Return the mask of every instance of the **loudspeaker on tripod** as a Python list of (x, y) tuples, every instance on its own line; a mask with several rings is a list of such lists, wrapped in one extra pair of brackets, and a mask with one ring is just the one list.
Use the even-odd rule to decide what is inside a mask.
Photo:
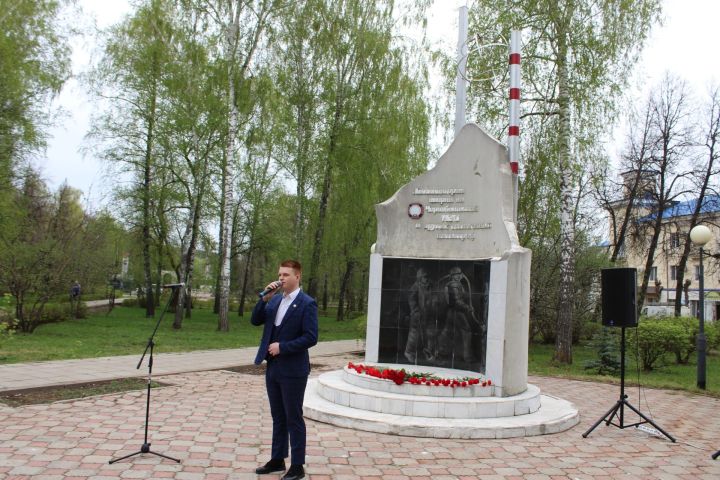
[(601, 271), (602, 322), (603, 326), (616, 327), (637, 327), (637, 304), (636, 300), (637, 270), (633, 268), (608, 268)]

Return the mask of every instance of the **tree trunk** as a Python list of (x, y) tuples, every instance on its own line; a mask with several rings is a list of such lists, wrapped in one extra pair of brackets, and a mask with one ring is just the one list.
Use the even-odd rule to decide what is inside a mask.
[(574, 285), (575, 245), (573, 215), (574, 208), (573, 195), (573, 173), (571, 159), (571, 151), (569, 140), (572, 134), (570, 120), (568, 84), (568, 50), (565, 26), (561, 24), (558, 29), (558, 78), (559, 134), (559, 165), (561, 178), (560, 189), (561, 198), (560, 249), (560, 279), (557, 318), (557, 324), (556, 347), (553, 359), (559, 363), (572, 364), (572, 347), (574, 312)]
[(659, 202), (660, 206), (655, 214), (656, 218), (652, 225), (653, 230), (647, 254), (640, 290), (638, 293), (637, 306), (637, 316), (639, 317), (643, 308), (652, 268), (654, 262), (658, 241), (662, 227), (662, 217), (664, 209), (664, 202)]
[[(150, 111), (148, 117), (148, 123), (145, 141), (145, 150), (142, 197), (143, 201), (142, 214), (143, 219), (142, 230), (143, 260), (143, 267), (146, 295), (146, 317), (153, 317), (155, 312), (155, 305), (152, 288), (150, 246), (151, 242), (150, 227), (150, 200), (151, 196), (152, 172), (151, 164), (152, 160), (152, 149), (154, 138), (154, 130), (156, 106), (156, 85), (154, 82), (151, 89), (150, 104)], [(156, 68), (156, 61), (153, 61), (153, 68)]]
[(622, 249), (629, 224), (631, 220), (632, 211), (634, 207), (643, 171), (643, 163), (642, 158), (640, 163), (637, 167), (635, 176), (629, 194), (628, 202), (625, 208), (623, 219), (621, 223), (621, 227), (616, 237), (610, 261), (615, 263)]
[(324, 312), (327, 312), (328, 304), (328, 276), (327, 271), (324, 275), (323, 291), (322, 296), (322, 307)]
[(248, 249), (248, 250), (244, 272), (242, 286), (240, 294), (239, 305), (239, 316), (243, 316), (244, 312), (244, 308), (248, 283), (253, 251), (252, 247)]
[(341, 102), (339, 94), (336, 100), (333, 124), (331, 131), (322, 187), (319, 208), (318, 220), (312, 252), (308, 285), (308, 294), (315, 299), (317, 292), (317, 280), (320, 257), (329, 197), (330, 195), (331, 183), (335, 150), (341, 114)]
[(158, 252), (157, 273), (156, 278), (157, 280), (155, 288), (155, 298), (154, 298), (156, 306), (160, 305), (159, 304), (161, 293), (163, 280), (162, 269), (162, 261), (160, 260), (162, 257), (162, 252)]
[[(204, 186), (207, 163), (205, 163), (198, 194), (191, 207), (193, 214), (187, 221), (185, 231), (181, 245), (181, 258), (178, 273), (178, 282), (185, 282), (185, 287), (180, 289), (178, 295), (178, 304), (179, 308), (176, 309), (173, 325), (174, 329), (182, 329), (183, 307), (191, 303), (186, 301), (186, 295), (190, 295), (195, 253), (199, 231), (202, 204), (204, 196)], [(191, 311), (188, 307), (185, 314), (187, 318), (191, 317)]]
[(345, 318), (345, 302), (346, 294), (349, 282), (354, 268), (355, 262), (351, 260), (347, 261), (345, 271), (342, 278), (340, 287), (338, 303), (338, 308), (336, 317), (336, 321), (343, 321)]
[(691, 246), (690, 234), (689, 234), (693, 227), (697, 225), (705, 195), (707, 191), (710, 179), (713, 174), (715, 155), (715, 144), (717, 139), (720, 134), (720, 116), (717, 110), (718, 105), (716, 103), (717, 97), (713, 96), (713, 103), (711, 111), (710, 128), (710, 132), (707, 139), (708, 157), (708, 163), (704, 173), (703, 181), (696, 205), (691, 218), (689, 228), (685, 236), (683, 251), (677, 270), (676, 292), (674, 306), (674, 316), (681, 316), (682, 294), (685, 269), (690, 252)]
[[(214, 299), (213, 310), (213, 314), (219, 314), (220, 310), (220, 296), (221, 278), (222, 258), (222, 254), (224, 247), (222, 243), (224, 235), (224, 225), (221, 220), (219, 228), (218, 247), (218, 268), (215, 277)], [(220, 219), (224, 218), (224, 202), (221, 202), (221, 206)], [(224, 192), (220, 194), (224, 197)]]
[(227, 70), (228, 80), (226, 98), (229, 116), (224, 161), (222, 170), (221, 229), (219, 269), (218, 273), (219, 295), (218, 307), (219, 311), (218, 330), (225, 332), (229, 331), (229, 304), (231, 242), (229, 237), (232, 218), (233, 189), (231, 168), (235, 154), (235, 142), (238, 131), (238, 111), (235, 85), (236, 77), (235, 65), (238, 37), (240, 8), (237, 4), (234, 14), (230, 9), (230, 21), (227, 27), (226, 38), (226, 55), (228, 63)]

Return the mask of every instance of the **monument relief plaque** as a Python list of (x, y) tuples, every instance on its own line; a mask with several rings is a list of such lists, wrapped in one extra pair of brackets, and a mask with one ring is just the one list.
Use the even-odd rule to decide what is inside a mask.
[(490, 261), (436, 261), (432, 260), (388, 258), (384, 261), (378, 361), (385, 363), (398, 363), (419, 364), (485, 372), (485, 351), (490, 268)]

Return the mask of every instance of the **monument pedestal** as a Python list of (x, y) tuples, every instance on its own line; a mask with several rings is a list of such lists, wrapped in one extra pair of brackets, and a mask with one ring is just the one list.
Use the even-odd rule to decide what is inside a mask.
[[(522, 394), (503, 397), (494, 396), (492, 386), (457, 388), (406, 384), (396, 385), (391, 381), (357, 374), (349, 368), (325, 373), (308, 382), (304, 404), (304, 414), (308, 418), (342, 427), (388, 434), (436, 438), (508, 438), (556, 433), (571, 428), (579, 422), (578, 411), (570, 402), (540, 393), (540, 389), (531, 384)], [(458, 377), (472, 376), (474, 372), (458, 371), (423, 367), (423, 371), (449, 378), (448, 371)], [(381, 365), (390, 368), (401, 368), (401, 365)]]

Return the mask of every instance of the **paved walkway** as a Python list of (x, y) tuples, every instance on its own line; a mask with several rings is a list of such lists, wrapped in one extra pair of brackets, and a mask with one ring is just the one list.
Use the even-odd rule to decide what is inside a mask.
[[(36, 362), (5, 365), (0, 365), (0, 392), (4, 391), (134, 377), (143, 377), (147, 375), (147, 356), (138, 370), (137, 368), (142, 352), (133, 355), (71, 360)], [(240, 365), (252, 364), (257, 352), (257, 346), (247, 348), (154, 354), (153, 376), (222, 369)], [(313, 357), (339, 354), (364, 349), (362, 343), (355, 340), (321, 342), (312, 349)]]
[[(19, 408), (0, 407), (0, 480), (102, 480), (119, 479), (238, 480), (256, 478), (253, 468), (269, 459), (271, 424), (262, 376), (216, 369), (250, 363), (254, 348), (222, 351), (156, 355), (154, 371), (163, 373), (162, 381), (172, 385), (153, 390), (149, 436), (154, 451), (182, 459), (180, 464), (146, 453), (111, 465), (109, 459), (138, 451), (144, 439), (145, 391), (135, 391)], [(620, 392), (617, 386), (532, 376), (530, 380), (545, 392), (575, 402), (581, 413), (581, 425), (560, 434), (501, 440), (439, 440), (377, 434), (340, 428), (308, 420), (307, 471), (311, 480), (491, 479), (541, 479), (720, 479), (720, 462), (709, 458), (720, 446), (720, 399), (670, 391), (628, 389), (629, 400), (678, 440), (677, 444), (634, 428), (623, 429), (602, 424), (585, 439), (580, 435), (612, 406)], [(0, 367), (0, 383), (6, 384), (10, 375), (28, 385), (69, 382), (79, 372), (95, 371), (98, 375), (122, 376), (125, 371), (138, 375), (137, 356), (68, 362), (48, 362)], [(313, 363), (320, 364), (313, 374), (336, 369), (357, 357), (347, 353), (357, 349), (355, 342), (320, 343), (312, 352)], [(48, 381), (20, 377), (38, 377), (43, 374)], [(277, 479), (280, 475), (267, 475), (262, 479)], [(54, 375), (42, 373), (51, 368)], [(634, 421), (628, 413), (626, 423)], [(172, 373), (186, 368), (187, 373)]]

